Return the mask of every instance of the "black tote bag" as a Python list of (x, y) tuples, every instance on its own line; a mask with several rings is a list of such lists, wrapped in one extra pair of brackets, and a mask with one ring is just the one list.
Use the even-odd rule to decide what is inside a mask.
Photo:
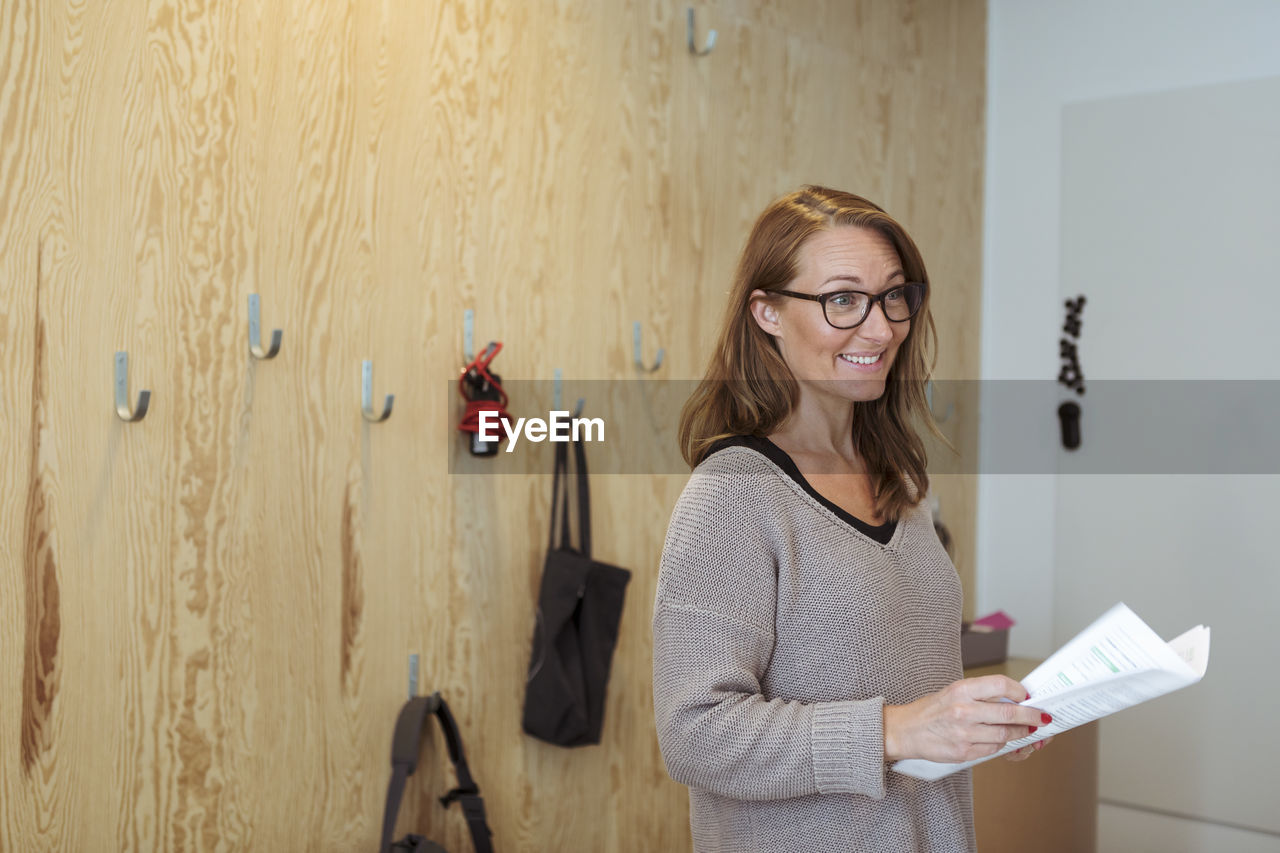
[[(570, 546), (569, 454), (565, 442), (556, 444), (549, 541), (541, 582), (522, 721), (526, 734), (560, 746), (575, 746), (600, 743), (606, 692), (630, 571), (591, 559), (590, 503), (585, 450), (582, 441), (573, 441), (580, 548)], [(557, 525), (561, 536), (556, 542)]]

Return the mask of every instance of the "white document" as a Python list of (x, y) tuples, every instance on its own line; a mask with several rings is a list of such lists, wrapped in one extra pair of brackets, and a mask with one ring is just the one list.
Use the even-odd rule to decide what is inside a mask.
[(993, 755), (963, 763), (939, 763), (922, 759), (910, 759), (896, 762), (890, 769), (916, 778), (934, 780), (1016, 750), (1056, 734), (1200, 681), (1208, 665), (1210, 630), (1199, 625), (1167, 643), (1126, 606), (1120, 602), (1067, 643), (1021, 682), (1030, 695), (1022, 704), (1042, 710), (1052, 716), (1053, 722), (1027, 737), (1013, 741)]

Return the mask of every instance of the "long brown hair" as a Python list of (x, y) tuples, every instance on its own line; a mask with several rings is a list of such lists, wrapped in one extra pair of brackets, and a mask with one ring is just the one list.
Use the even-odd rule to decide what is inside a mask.
[[(749, 310), (752, 291), (781, 289), (796, 277), (799, 249), (811, 235), (840, 226), (866, 227), (882, 233), (895, 247), (908, 281), (929, 283), (921, 253), (903, 227), (877, 205), (855, 194), (810, 185), (774, 201), (758, 218), (743, 250), (720, 332), (706, 374), (682, 410), (678, 437), (685, 462), (696, 468), (716, 441), (732, 435), (768, 435), (788, 418), (799, 401), (799, 385), (778, 350), (774, 338), (758, 326)], [(926, 447), (912, 425), (915, 419), (940, 436), (930, 414), (923, 389), (936, 357), (934, 328), (927, 289), (925, 299), (889, 373), (884, 395), (875, 400), (853, 403), (853, 445), (873, 478), (876, 510), (887, 519), (896, 519), (928, 492)]]

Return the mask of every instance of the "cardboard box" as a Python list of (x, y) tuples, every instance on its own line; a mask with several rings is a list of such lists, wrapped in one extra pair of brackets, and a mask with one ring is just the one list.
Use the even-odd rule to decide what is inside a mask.
[(962, 627), (961, 642), (962, 664), (965, 668), (1001, 663), (1007, 659), (1009, 629), (987, 631), (979, 630), (972, 630), (969, 623), (964, 623)]

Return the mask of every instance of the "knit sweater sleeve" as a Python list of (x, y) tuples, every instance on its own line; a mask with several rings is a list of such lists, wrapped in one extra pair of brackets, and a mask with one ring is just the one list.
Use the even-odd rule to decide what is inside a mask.
[(660, 747), (669, 773), (676, 781), (728, 797), (746, 800), (772, 800), (816, 794), (849, 793), (880, 799), (885, 795), (883, 744), (883, 698), (808, 703), (780, 696), (765, 696), (761, 684), (773, 653), (778, 559), (763, 517), (774, 504), (759, 492), (764, 487), (758, 475), (735, 475), (713, 468), (695, 473), (675, 507), (664, 547), (653, 624), (655, 709)]

